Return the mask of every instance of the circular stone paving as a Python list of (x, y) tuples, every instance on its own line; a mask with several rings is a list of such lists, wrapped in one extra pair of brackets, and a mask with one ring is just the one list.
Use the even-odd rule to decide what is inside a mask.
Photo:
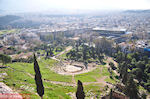
[(64, 69), (66, 72), (77, 72), (82, 70), (83, 68), (80, 66), (68, 65), (66, 65)]

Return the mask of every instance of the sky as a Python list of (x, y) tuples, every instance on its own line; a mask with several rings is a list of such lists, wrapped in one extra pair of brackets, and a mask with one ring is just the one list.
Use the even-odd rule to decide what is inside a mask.
[(124, 9), (122, 10), (133, 9), (150, 9), (150, 0), (0, 0), (0, 8), (1, 10), (19, 12), (29, 12), (44, 11), (52, 9), (76, 9), (81, 10), (79, 9), (86, 10), (119, 10)]

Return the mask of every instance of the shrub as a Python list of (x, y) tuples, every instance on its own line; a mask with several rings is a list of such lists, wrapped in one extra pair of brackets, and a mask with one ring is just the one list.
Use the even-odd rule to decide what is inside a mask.
[(114, 63), (110, 62), (109, 64), (112, 69), (114, 70), (118, 69), (114, 66)]

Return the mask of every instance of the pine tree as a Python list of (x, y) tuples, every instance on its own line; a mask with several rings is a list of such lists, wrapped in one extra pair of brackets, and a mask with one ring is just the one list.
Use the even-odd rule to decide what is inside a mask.
[(42, 99), (44, 94), (44, 88), (42, 80), (42, 76), (41, 75), (39, 66), (37, 61), (36, 58), (35, 53), (34, 55), (34, 65), (35, 75), (35, 79), (37, 92), (41, 98)]
[(84, 99), (85, 98), (85, 94), (83, 88), (82, 82), (79, 80), (78, 79), (78, 84), (77, 88), (76, 97), (78, 99)]

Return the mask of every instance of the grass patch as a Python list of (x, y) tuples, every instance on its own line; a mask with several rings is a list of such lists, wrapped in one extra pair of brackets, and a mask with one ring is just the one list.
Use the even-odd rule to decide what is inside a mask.
[[(16, 90), (20, 93), (23, 94), (27, 93), (31, 94), (29, 95), (31, 99), (40, 99), (39, 96), (36, 95), (36, 87), (35, 83), (34, 78), (30, 77), (30, 76), (23, 72), (22, 71), (24, 70), (22, 70), (24, 66), (28, 66), (24, 68), (25, 71), (29, 70), (29, 68), (26, 68), (28, 67), (32, 70), (30, 66), (31, 66), (31, 65), (31, 64), (25, 63), (23, 66), (23, 63), (16, 63), (12, 64), (8, 64), (10, 65), (15, 67), (15, 68), (15, 69), (9, 68), (1, 69), (0, 68), (0, 73), (2, 73), (6, 72), (7, 74), (7, 75), (3, 80), (4, 83), (9, 86)], [(66, 93), (70, 92), (74, 92), (76, 88), (68, 86), (56, 85), (46, 82), (43, 82), (45, 89), (44, 99), (71, 99)], [(62, 79), (66, 80), (66, 78), (63, 78), (59, 77), (58, 80), (61, 78)], [(15, 70), (16, 68), (17, 68), (17, 70)], [(43, 76), (42, 76), (43, 78), (45, 77)], [(54, 76), (55, 77), (57, 78), (58, 77)], [(32, 64), (32, 65), (32, 66), (34, 65)], [(42, 71), (42, 68), (41, 69)]]
[(76, 80), (81, 80), (83, 82), (96, 82), (96, 81), (95, 77), (101, 77), (101, 75), (99, 75), (100, 69), (98, 68), (90, 72), (82, 74), (76, 75), (75, 76), (75, 80), (78, 81)]
[[(46, 79), (54, 81), (67, 82), (72, 82), (72, 76), (64, 76), (56, 73), (49, 69), (56, 63), (56, 61), (51, 59), (46, 59), (48, 60), (40, 59), (42, 60), (38, 61), (40, 69), (42, 76), (43, 79)], [(34, 72), (34, 68), (33, 63), (25, 63), (17, 62), (19, 63), (15, 63), (9, 64), (7, 65), (13, 68), (18, 71), (22, 72), (22, 73), (26, 72), (32, 74), (32, 75), (36, 74)]]
[[(75, 78), (76, 82), (77, 80), (81, 80), (83, 82), (96, 82), (96, 79), (94, 78), (98, 78), (98, 79), (104, 76), (109, 76), (110, 75), (106, 67), (105, 67), (101, 65), (102, 66), (97, 66), (99, 67), (94, 70), (90, 72), (82, 74), (76, 75)], [(102, 68), (102, 71), (99, 69)]]
[(111, 77), (107, 77), (105, 80), (105, 81), (110, 83), (115, 84), (117, 82), (115, 80), (110, 78)]
[[(8, 75), (4, 78), (3, 82), (16, 90), (20, 93), (29, 93), (31, 99), (40, 99), (38, 95), (36, 95), (36, 87), (35, 83), (34, 78), (30, 77), (27, 73), (34, 75), (34, 70), (33, 63), (24, 63), (19, 62), (15, 63), (7, 64), (10, 68), (0, 69), (0, 73), (2, 73), (6, 72)], [(53, 66), (57, 63), (57, 61), (50, 59), (44, 60), (46, 59), (42, 58), (38, 61), (40, 67), (41, 75), (42, 73), (42, 78), (45, 79), (53, 81), (68, 82), (72, 82), (72, 76), (60, 75), (52, 71), (51, 68)], [(46, 82), (43, 82), (45, 89), (44, 99), (71, 99), (71, 97), (66, 94), (70, 92), (75, 93), (76, 91), (76, 86), (75, 88), (70, 86), (57, 85)], [(107, 67), (100, 65), (99, 67), (94, 70), (90, 72), (82, 74), (76, 75), (75, 76), (75, 81), (80, 80), (83, 82), (96, 82), (96, 79), (98, 79), (104, 76), (108, 76), (107, 77), (105, 80), (105, 81), (113, 83), (115, 83), (115, 80), (109, 78), (110, 74), (107, 69)], [(104, 85), (100, 83), (98, 84), (82, 85), (84, 86), (84, 90), (86, 94), (87, 98), (93, 96), (97, 95), (98, 98), (101, 94), (104, 88)], [(114, 76), (114, 73), (111, 74)], [(62, 56), (64, 55), (65, 57), (64, 53)]]
[(89, 98), (96, 95), (98, 99), (99, 97), (100, 99), (100, 96), (104, 88), (103, 84), (92, 84), (88, 85), (85, 85), (84, 88), (86, 97)]
[[(116, 79), (113, 77), (115, 79), (111, 79), (110, 77), (110, 73), (108, 71), (107, 67), (106, 67), (102, 65), (99, 65), (101, 66), (97, 66), (99, 67), (94, 70), (90, 72), (82, 74), (76, 75), (75, 78), (76, 82), (77, 80), (81, 80), (83, 82), (96, 82), (96, 78), (99, 79), (104, 76), (108, 77), (103, 81), (109, 82), (115, 84), (116, 83)], [(112, 75), (114, 76), (115, 75), (113, 71)], [(99, 69), (102, 68), (102, 70)]]

